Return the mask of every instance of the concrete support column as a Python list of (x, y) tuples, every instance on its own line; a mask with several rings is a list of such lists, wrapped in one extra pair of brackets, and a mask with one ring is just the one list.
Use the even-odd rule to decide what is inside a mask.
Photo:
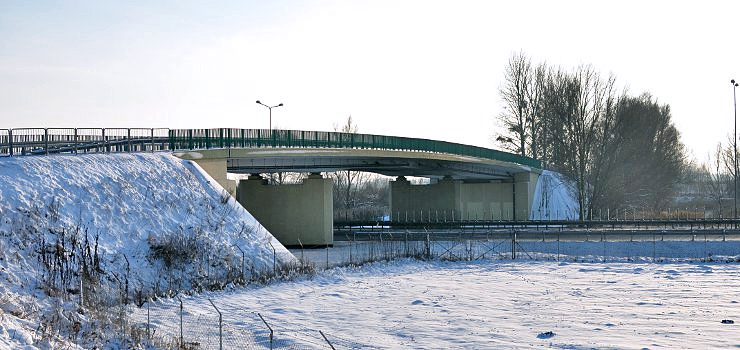
[(464, 217), (470, 220), (512, 220), (514, 217), (513, 195), (514, 183), (510, 182), (492, 181), (487, 182), (480, 182), (464, 183), (462, 186), (462, 201)]
[(308, 247), (333, 245), (333, 213), (332, 180), (323, 178), (320, 174), (313, 173), (300, 184), (280, 185), (270, 185), (259, 176), (251, 175), (248, 179), (240, 181), (238, 187), (238, 200), (273, 236), (285, 246), (303, 246)]
[(460, 217), (460, 188), (462, 181), (446, 178), (434, 184), (424, 185), (413, 185), (403, 177), (398, 177), (396, 181), (390, 182), (391, 211), (391, 215), (394, 221), (422, 221), (429, 220), (430, 215), (434, 217), (446, 212), (447, 217)]
[(516, 220), (528, 220), (530, 216), (534, 195), (539, 174), (532, 172), (528, 172), (526, 173), (518, 173), (514, 175), (514, 192), (515, 210), (516, 214), (515, 216)]

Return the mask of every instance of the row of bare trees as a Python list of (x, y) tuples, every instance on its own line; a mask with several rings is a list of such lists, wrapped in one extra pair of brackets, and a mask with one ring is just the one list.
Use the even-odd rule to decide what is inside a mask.
[[(334, 206), (336, 210), (352, 210), (356, 209), (367, 210), (371, 209), (378, 210), (382, 210), (387, 208), (389, 199), (387, 178), (376, 174), (365, 172), (349, 170), (344, 170), (331, 173), (333, 181), (333, 196)], [(359, 129), (358, 125), (353, 121), (352, 116), (349, 116), (345, 123), (340, 127), (335, 125), (333, 130), (345, 133), (358, 133)]]
[(691, 202), (709, 209), (716, 217), (731, 217), (735, 215), (734, 208), (734, 198), (736, 190), (734, 178), (735, 174), (735, 156), (738, 152), (733, 152), (733, 135), (728, 135), (726, 142), (718, 142), (713, 150), (702, 163), (692, 162), (688, 168), (684, 177), (684, 195)]
[(582, 219), (590, 210), (640, 208), (651, 207), (657, 209), (668, 205), (679, 181), (686, 162), (678, 131), (672, 123), (669, 106), (660, 104), (647, 93), (635, 97), (623, 92), (617, 93), (614, 75), (603, 76), (590, 65), (583, 65), (571, 70), (534, 63), (523, 53), (514, 53), (506, 67), (504, 83), (499, 92), (506, 106), (498, 119), (503, 129), (495, 138), (503, 148), (516, 153), (541, 160), (546, 168), (562, 173), (572, 180), (574, 194), (577, 198)]

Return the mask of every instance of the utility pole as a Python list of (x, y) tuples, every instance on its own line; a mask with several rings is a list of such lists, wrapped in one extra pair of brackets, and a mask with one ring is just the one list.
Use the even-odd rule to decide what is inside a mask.
[[(737, 111), (736, 94), (736, 90), (738, 83), (733, 79), (731, 79), (731, 83), (733, 87), (734, 113), (734, 137), (733, 141), (734, 175), (734, 214), (733, 219), (737, 220), (737, 187), (738, 171), (737, 148)], [(736, 224), (732, 225), (737, 228)]]

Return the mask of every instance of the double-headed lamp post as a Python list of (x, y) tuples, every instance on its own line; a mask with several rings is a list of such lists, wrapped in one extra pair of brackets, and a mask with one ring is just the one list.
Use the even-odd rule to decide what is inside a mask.
[(261, 102), (259, 101), (261, 100), (257, 100), (256, 103), (264, 106), (268, 108), (269, 110), (269, 115), (270, 117), (269, 122), (269, 126), (270, 134), (272, 129), (271, 126), (271, 114), (272, 108), (283, 106), (283, 103), (273, 106), (269, 106)]
[(734, 113), (734, 123), (735, 121), (733, 146), (734, 150), (733, 154), (734, 162), (734, 219), (738, 219), (737, 212), (737, 182), (738, 176), (737, 143), (737, 113), (736, 90), (738, 83), (733, 79), (731, 79), (731, 83), (733, 87)]

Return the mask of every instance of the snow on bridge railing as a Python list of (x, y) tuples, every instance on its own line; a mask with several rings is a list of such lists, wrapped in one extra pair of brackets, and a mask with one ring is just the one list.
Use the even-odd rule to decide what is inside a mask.
[(475, 157), (521, 164), (541, 169), (541, 164), (538, 160), (492, 149), (443, 141), (392, 136), (335, 132), (290, 130), (244, 129), (225, 129), (170, 129), (170, 150), (186, 150), (220, 148), (282, 147), (291, 148), (326, 148), (371, 149), (428, 152), (443, 153)]
[(29, 155), (48, 154), (52, 153), (139, 152), (167, 150), (195, 150), (199, 149), (267, 147), (369, 149), (442, 153), (475, 157), (521, 164), (541, 169), (541, 164), (538, 160), (492, 149), (443, 141), (392, 136), (335, 132), (290, 130), (244, 129), (221, 128), (217, 129), (118, 128), (20, 128), (18, 129), (0, 129), (0, 156)]

